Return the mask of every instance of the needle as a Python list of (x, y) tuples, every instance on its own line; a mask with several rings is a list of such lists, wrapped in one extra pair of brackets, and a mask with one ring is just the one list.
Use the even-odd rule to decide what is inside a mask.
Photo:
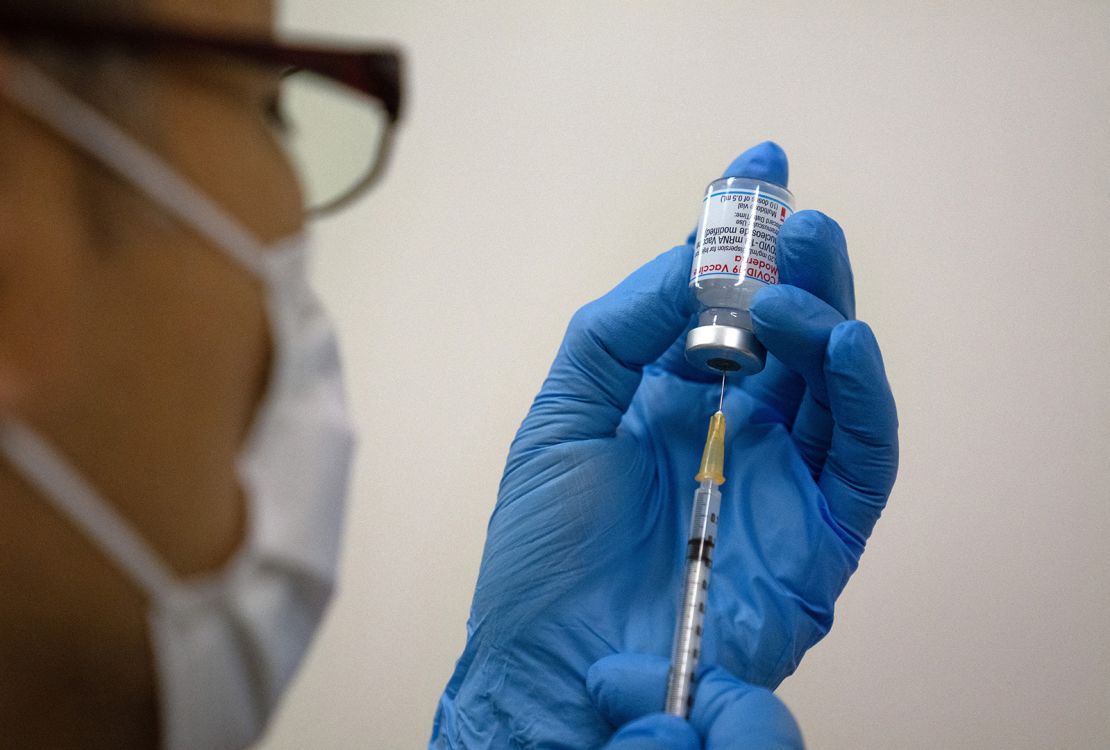
[(718, 411), (722, 411), (723, 405), (723, 400), (725, 392), (726, 378), (726, 374), (722, 372), (721, 390)]

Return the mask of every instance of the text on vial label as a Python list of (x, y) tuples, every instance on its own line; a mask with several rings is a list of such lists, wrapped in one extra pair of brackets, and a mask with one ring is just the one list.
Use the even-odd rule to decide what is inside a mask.
[(703, 216), (695, 244), (695, 250), (690, 279), (691, 283), (701, 277), (734, 276), (739, 281), (750, 279), (767, 284), (778, 284), (778, 272), (775, 244), (781, 225), (792, 212), (790, 208), (775, 198), (749, 190), (730, 190), (712, 193), (704, 199)]

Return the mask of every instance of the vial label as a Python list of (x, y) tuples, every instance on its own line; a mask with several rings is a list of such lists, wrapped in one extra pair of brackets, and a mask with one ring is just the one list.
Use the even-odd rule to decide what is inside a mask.
[(778, 284), (778, 273), (775, 244), (782, 224), (794, 211), (781, 201), (757, 190), (721, 190), (707, 195), (704, 200), (703, 215), (696, 240), (690, 282), (712, 277), (738, 277), (742, 280), (751, 279), (767, 284)]

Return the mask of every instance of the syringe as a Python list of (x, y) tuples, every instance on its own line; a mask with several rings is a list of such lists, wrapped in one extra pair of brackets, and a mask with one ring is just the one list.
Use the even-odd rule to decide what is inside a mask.
[(695, 492), (688, 539), (685, 582), (681, 609), (675, 630), (665, 704), (666, 713), (685, 718), (693, 702), (694, 676), (700, 654), (704, 618), (708, 595), (708, 587), (717, 530), (717, 521), (721, 497), (719, 487), (725, 481), (723, 472), (725, 421), (723, 412), (719, 409), (711, 418), (699, 471), (695, 478), (699, 485)]

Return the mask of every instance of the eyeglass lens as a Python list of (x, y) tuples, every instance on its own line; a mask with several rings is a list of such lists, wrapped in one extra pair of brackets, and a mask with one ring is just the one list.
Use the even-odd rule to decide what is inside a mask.
[(282, 82), (279, 104), (283, 126), (280, 136), (300, 175), (307, 211), (333, 204), (349, 195), (373, 169), (380, 154), (388, 120), (387, 113), (378, 102), (311, 72), (302, 70), (288, 74)]

